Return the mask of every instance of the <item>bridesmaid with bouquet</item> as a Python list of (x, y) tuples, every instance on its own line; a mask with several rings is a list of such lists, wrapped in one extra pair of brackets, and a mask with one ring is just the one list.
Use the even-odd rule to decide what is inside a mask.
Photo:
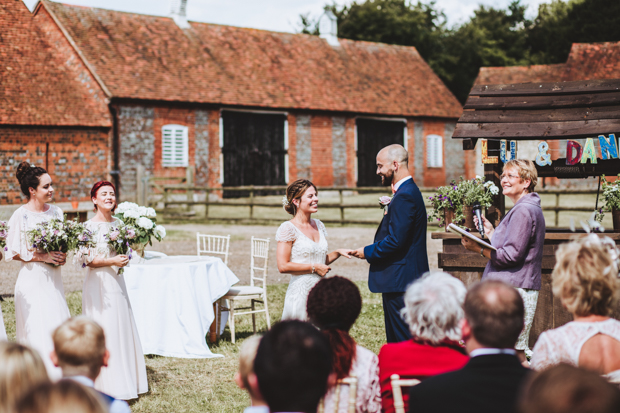
[(82, 265), (88, 267), (83, 287), (82, 300), (83, 314), (97, 322), (104, 329), (109, 357), (107, 367), (103, 367), (95, 383), (95, 388), (100, 391), (116, 398), (125, 400), (137, 398), (139, 394), (147, 392), (148, 387), (145, 363), (140, 340), (128, 296), (125, 281), (119, 271), (129, 263), (128, 255), (117, 254), (109, 245), (108, 235), (111, 228), (119, 227), (123, 222), (112, 216), (117, 206), (114, 185), (106, 181), (99, 181), (91, 188), (91, 197), (96, 213), (95, 217), (84, 224), (91, 231), (96, 245), (85, 254), (80, 254)]
[(46, 366), (50, 378), (59, 379), (62, 375), (61, 370), (53, 365), (49, 355), (54, 348), (51, 336), (56, 327), (71, 316), (65, 298), (60, 267), (65, 264), (66, 254), (60, 251), (43, 252), (33, 249), (27, 239), (27, 232), (35, 228), (37, 224), (49, 221), (54, 218), (63, 220), (63, 212), (56, 206), (48, 204), (52, 199), (54, 191), (51, 178), (44, 168), (34, 166), (22, 161), (17, 168), (16, 176), (22, 192), (28, 201), (14, 212), (8, 223), (9, 228), (6, 242), (5, 261), (17, 260), (22, 262), (15, 287), (16, 340), (38, 351)]

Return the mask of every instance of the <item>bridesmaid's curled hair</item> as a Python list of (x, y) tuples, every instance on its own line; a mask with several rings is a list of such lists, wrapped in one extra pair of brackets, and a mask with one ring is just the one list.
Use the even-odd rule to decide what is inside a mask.
[[(113, 190), (116, 195), (116, 190), (115, 185), (108, 181), (100, 181), (96, 183), (95, 183), (92, 188), (90, 192), (91, 199), (97, 197), (97, 194), (100, 188), (107, 186), (111, 186)], [(111, 212), (114, 212), (118, 205), (116, 202)], [(94, 205), (94, 209), (96, 213), (97, 210), (97, 205)]]
[(20, 185), (20, 188), (23, 194), (30, 200), (30, 195), (29, 188), (32, 188), (36, 190), (39, 185), (40, 181), (40, 177), (48, 172), (44, 168), (35, 166), (26, 161), (23, 161), (18, 165), (16, 173), (16, 177)]
[(356, 354), (356, 342), (348, 333), (360, 314), (362, 306), (361, 295), (357, 286), (349, 279), (339, 276), (334, 276), (329, 278), (323, 278), (315, 285), (309, 293), (307, 303), (307, 311), (309, 320), (325, 334), (329, 340), (333, 357), (332, 365), (338, 379), (348, 377)]
[(308, 188), (312, 187), (318, 191), (315, 185), (310, 181), (306, 179), (299, 179), (291, 183), (287, 188), (285, 197), (286, 199), (286, 203), (284, 206), (285, 211), (291, 215), (295, 216), (297, 212), (297, 207), (291, 202), (295, 199), (300, 199)]

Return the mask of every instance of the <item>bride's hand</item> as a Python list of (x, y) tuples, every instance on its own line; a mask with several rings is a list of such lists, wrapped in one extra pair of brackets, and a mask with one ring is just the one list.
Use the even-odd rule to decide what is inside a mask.
[(341, 256), (345, 257), (350, 259), (351, 257), (352, 259), (351, 254), (353, 251), (354, 250), (346, 249), (339, 249), (334, 252), (336, 252)]
[(331, 269), (328, 265), (322, 264), (314, 264), (315, 273), (320, 276), (323, 277), (327, 276), (326, 275)]

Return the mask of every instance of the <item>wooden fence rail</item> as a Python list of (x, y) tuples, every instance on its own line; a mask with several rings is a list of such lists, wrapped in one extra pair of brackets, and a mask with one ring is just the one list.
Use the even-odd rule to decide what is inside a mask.
[[(178, 208), (171, 211), (170, 206), (185, 206), (187, 211), (191, 211), (191, 205), (201, 205), (205, 207), (205, 219), (209, 219), (209, 206), (240, 207), (249, 207), (249, 221), (257, 220), (254, 215), (254, 207), (266, 207), (281, 208), (283, 204), (255, 200), (255, 193), (260, 192), (277, 192), (284, 195), (287, 186), (248, 186), (226, 187), (207, 187), (177, 184), (162, 184), (151, 182), (148, 200), (149, 206), (157, 207), (159, 203), (164, 205), (160, 211), (166, 214), (179, 213)], [(321, 208), (331, 208), (340, 210), (340, 220), (324, 220), (328, 223), (349, 224), (364, 224), (373, 223), (373, 221), (348, 220), (345, 216), (345, 209), (367, 209), (378, 208), (378, 203), (360, 204), (344, 204), (345, 192), (353, 192), (359, 194), (375, 193), (379, 196), (384, 195), (391, 195), (388, 187), (363, 187), (359, 188), (343, 187), (320, 187), (319, 191), (339, 192), (339, 203), (321, 203)], [(596, 191), (576, 189), (542, 189), (536, 192), (540, 194), (555, 195), (555, 206), (543, 206), (543, 211), (553, 211), (555, 215), (554, 220), (555, 227), (559, 227), (559, 212), (573, 211), (578, 212), (590, 212), (594, 210), (594, 204), (590, 207), (566, 206), (560, 206), (560, 195), (596, 195)], [(214, 193), (220, 196), (226, 191), (247, 192), (249, 196), (242, 201), (231, 201), (221, 197), (222, 201), (214, 201), (210, 199), (210, 194)], [(434, 193), (436, 189), (432, 188), (420, 187), (421, 193)], [(240, 218), (217, 217), (211, 219), (236, 221)], [(196, 201), (194, 196), (197, 192), (205, 195), (203, 200)], [(430, 208), (427, 196), (425, 196), (426, 207)], [(438, 226), (434, 223), (428, 224), (432, 226)]]

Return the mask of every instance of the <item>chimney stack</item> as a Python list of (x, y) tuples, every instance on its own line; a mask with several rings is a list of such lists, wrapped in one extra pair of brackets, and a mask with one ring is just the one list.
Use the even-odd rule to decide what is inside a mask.
[(171, 0), (171, 14), (170, 16), (181, 29), (185, 29), (190, 28), (186, 15), (187, 0)]
[(320, 37), (326, 40), (329, 45), (334, 46), (340, 46), (338, 39), (337, 19), (332, 10), (326, 9), (324, 13), (319, 20), (319, 27)]

